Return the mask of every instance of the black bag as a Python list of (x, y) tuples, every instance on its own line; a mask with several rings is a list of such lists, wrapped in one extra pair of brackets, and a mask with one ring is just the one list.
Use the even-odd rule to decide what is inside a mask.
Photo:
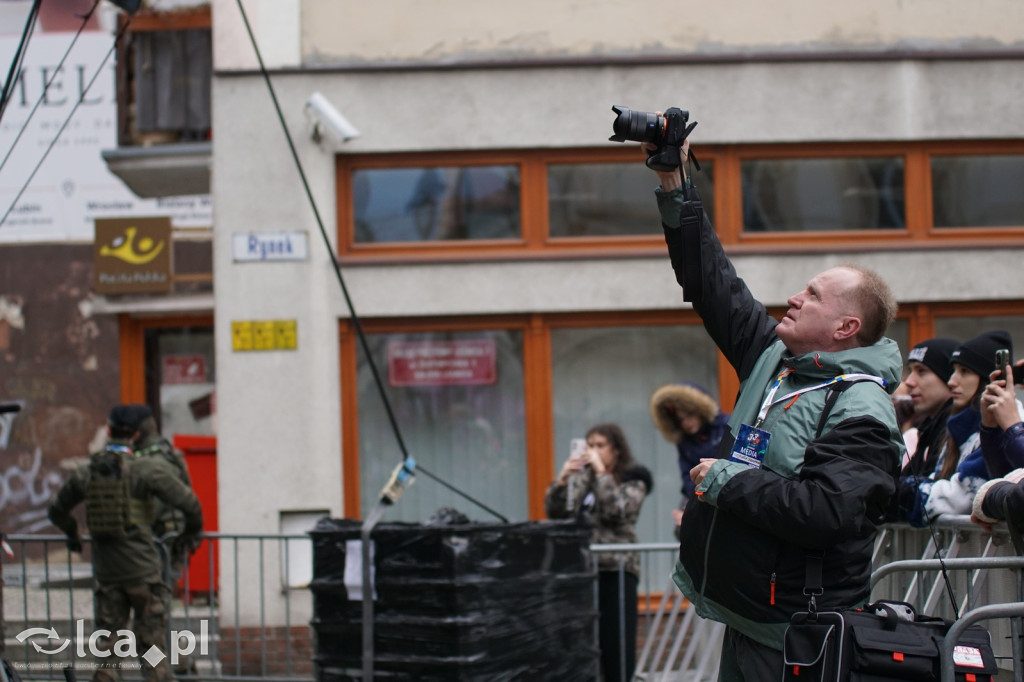
[[(917, 615), (911, 605), (901, 602), (879, 601), (857, 610), (795, 613), (785, 634), (783, 654), (785, 665), (783, 682), (871, 682), (939, 680), (941, 646), (952, 623), (946, 620)], [(964, 682), (990, 682), (998, 671), (989, 633), (985, 628), (975, 625), (963, 632), (954, 655), (955, 679)]]

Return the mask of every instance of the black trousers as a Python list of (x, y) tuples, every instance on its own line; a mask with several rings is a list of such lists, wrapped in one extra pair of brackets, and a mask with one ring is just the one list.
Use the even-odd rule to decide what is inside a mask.
[(777, 682), (782, 679), (784, 668), (783, 653), (756, 641), (727, 626), (724, 638), (718, 682)]
[(637, 607), (637, 592), (638, 580), (636, 576), (625, 571), (621, 574), (623, 591), (620, 596), (620, 573), (616, 571), (601, 571), (598, 575), (599, 643), (601, 651), (601, 662), (604, 682), (629, 682), (633, 676), (636, 660)]

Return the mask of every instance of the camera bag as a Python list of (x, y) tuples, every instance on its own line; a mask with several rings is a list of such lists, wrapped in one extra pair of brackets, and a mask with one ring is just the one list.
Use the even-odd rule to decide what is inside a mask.
[[(859, 609), (815, 612), (811, 610), (794, 614), (785, 635), (783, 654), (785, 665), (783, 680), (789, 682), (879, 682), (912, 680), (923, 681), (939, 679), (941, 647), (952, 621), (918, 615), (910, 605), (902, 602), (879, 601)], [(954, 652), (955, 680), (965, 682), (990, 682), (998, 672), (989, 632), (976, 624), (963, 633)]]

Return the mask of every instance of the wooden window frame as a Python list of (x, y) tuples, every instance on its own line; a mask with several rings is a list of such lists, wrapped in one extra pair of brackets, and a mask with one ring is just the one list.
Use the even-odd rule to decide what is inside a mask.
[[(527, 468), (528, 513), (531, 520), (544, 520), (543, 495), (555, 473), (554, 416), (552, 396), (551, 335), (557, 329), (591, 327), (630, 327), (695, 325), (701, 322), (694, 311), (681, 309), (666, 311), (528, 314), (530, 315), (393, 319), (360, 321), (365, 333), (417, 333), (503, 329), (517, 330), (523, 333), (524, 392)], [(339, 348), (341, 395), (343, 512), (346, 518), (361, 518), (358, 431), (358, 397), (356, 377), (356, 351), (359, 341), (351, 320), (339, 320)], [(935, 320), (950, 317), (1024, 316), (1024, 300), (1005, 301), (905, 303), (901, 305), (897, 319), (907, 320), (910, 346), (935, 336)], [(738, 376), (719, 351), (717, 355), (718, 391), (722, 411), (731, 412), (739, 389)], [(770, 308), (768, 313), (777, 318), (785, 313), (785, 308)]]
[[(691, 310), (601, 313), (570, 313), (500, 316), (417, 318), (378, 320), (362, 320), (360, 324), (365, 334), (456, 332), (500, 329), (521, 331), (523, 342), (524, 391), (528, 517), (534, 520), (545, 519), (544, 494), (555, 473), (554, 432), (554, 415), (552, 399), (551, 335), (553, 329), (576, 327), (621, 327), (699, 325), (699, 317)], [(357, 365), (357, 349), (360, 344), (354, 325), (348, 319), (339, 322), (339, 361), (341, 380), (342, 467), (343, 509), (345, 518), (361, 518), (359, 456)], [(719, 353), (718, 369), (720, 394), (723, 398), (723, 409), (730, 409), (739, 385), (735, 373)]]
[(151, 329), (158, 329), (188, 327), (215, 329), (213, 315), (176, 315), (147, 318), (140, 318), (127, 314), (119, 314), (119, 351), (121, 398), (121, 403), (146, 403), (145, 353), (146, 349), (145, 338), (146, 332)]
[[(662, 255), (664, 247), (661, 235), (549, 237), (547, 164), (642, 162), (642, 154), (635, 145), (613, 145), (600, 148), (540, 150), (508, 150), (336, 156), (336, 194), (338, 254), (341, 263), (365, 263), (511, 260)], [(930, 158), (934, 156), (1024, 155), (1024, 140), (965, 141), (723, 145), (700, 146), (699, 157), (715, 164), (715, 228), (729, 253), (812, 252), (849, 251), (992, 246), (1019, 246), (1024, 243), (1024, 227), (933, 228)], [(520, 169), (520, 210), (522, 233), (519, 239), (437, 241), (355, 244), (354, 239), (351, 176), (353, 170), (467, 165), (517, 165)], [(778, 232), (743, 232), (741, 166), (744, 160), (853, 158), (904, 157), (905, 229)], [(657, 178), (651, 173), (652, 201)]]

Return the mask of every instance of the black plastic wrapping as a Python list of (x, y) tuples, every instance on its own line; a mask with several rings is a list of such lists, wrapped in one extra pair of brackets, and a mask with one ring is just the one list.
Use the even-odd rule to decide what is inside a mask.
[[(571, 521), (546, 521), (508, 524), (469, 523), (441, 526), (397, 523), (376, 525), (371, 536), (375, 547), (374, 679), (432, 681), (593, 680), (598, 653), (594, 644), (594, 627), (597, 617), (594, 602), (595, 575), (588, 552), (590, 530)], [(345, 583), (346, 541), (360, 539), (361, 523), (354, 520), (323, 519), (310, 533), (313, 541), (313, 605), (314, 661), (320, 682), (341, 682), (362, 679), (362, 601), (349, 599)]]

